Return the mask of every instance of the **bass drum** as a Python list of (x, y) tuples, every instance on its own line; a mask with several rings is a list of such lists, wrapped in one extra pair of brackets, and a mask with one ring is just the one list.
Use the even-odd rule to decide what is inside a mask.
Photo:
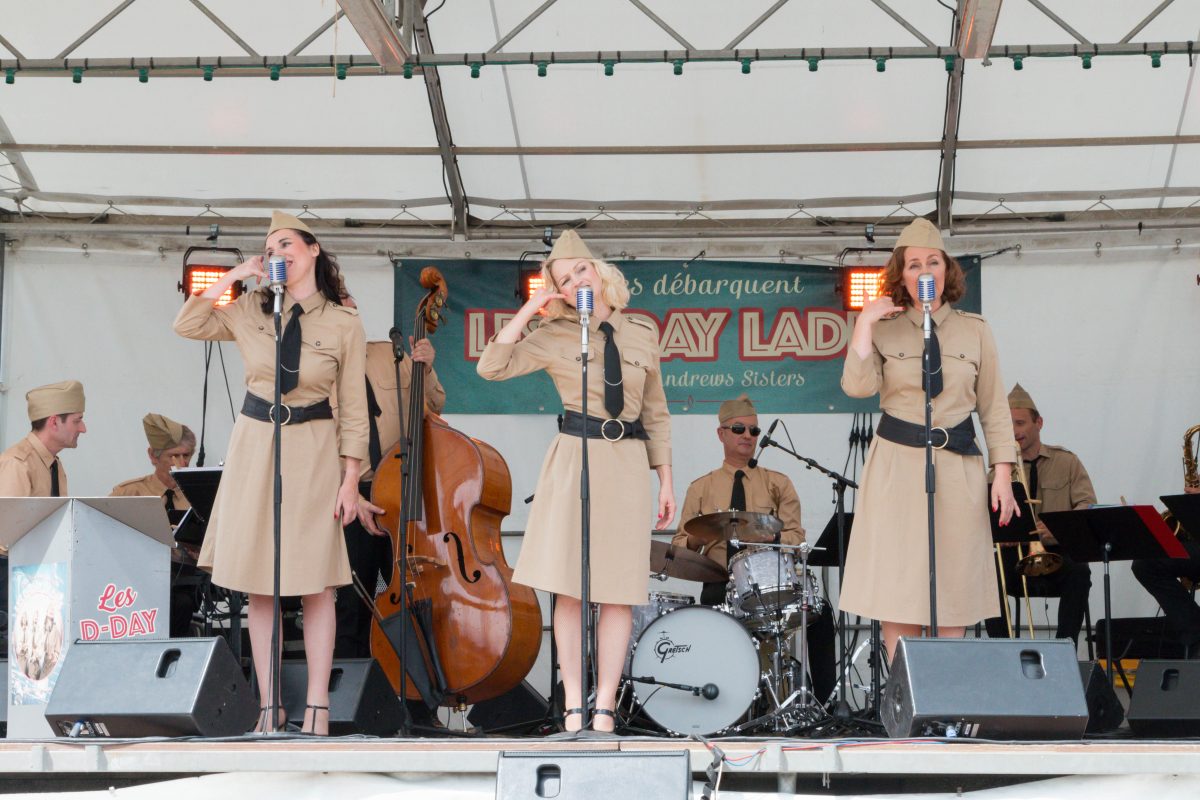
[[(737, 621), (722, 612), (699, 606), (677, 609), (654, 620), (639, 637), (632, 659), (633, 690), (643, 712), (669, 732), (685, 736), (695, 734), (706, 735), (722, 732), (736, 723), (746, 712), (756, 697), (760, 670), (756, 643)], [(689, 691), (643, 682), (639, 678), (698, 687), (714, 686), (718, 692), (713, 699), (694, 695)]]

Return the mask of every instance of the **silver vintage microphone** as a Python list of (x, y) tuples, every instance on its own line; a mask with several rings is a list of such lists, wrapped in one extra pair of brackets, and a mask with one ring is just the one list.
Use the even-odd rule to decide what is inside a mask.
[(936, 283), (932, 273), (925, 272), (918, 275), (917, 288), (918, 300), (922, 304), (923, 314), (923, 335), (927, 341), (931, 336), (931, 305), (935, 298), (936, 290)]
[(593, 289), (589, 286), (580, 286), (576, 292), (576, 308), (579, 315), (582, 339), (582, 353), (586, 356), (588, 349), (588, 334), (590, 317), (594, 310), (594, 300)]
[(274, 311), (277, 315), (281, 310), (282, 298), (287, 280), (287, 274), (286, 259), (279, 255), (272, 255), (267, 262), (268, 285), (275, 296), (275, 304)]

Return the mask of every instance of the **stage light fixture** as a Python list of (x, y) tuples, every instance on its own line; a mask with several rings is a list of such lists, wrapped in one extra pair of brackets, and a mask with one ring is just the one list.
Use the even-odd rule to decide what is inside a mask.
[(850, 268), (844, 269), (843, 282), (843, 304), (844, 310), (861, 310), (866, 302), (881, 295), (884, 280), (885, 268)]
[(684, 59), (677, 59), (673, 61), (673, 73), (675, 76), (679, 76), (683, 74), (683, 69)]
[(748, 58), (741, 59), (741, 70), (742, 74), (751, 74), (751, 67), (752, 59)]
[[(184, 253), (182, 279), (176, 286), (187, 297), (203, 291), (217, 282), (225, 273), (244, 260), (240, 249), (211, 247), (191, 247)], [(217, 301), (216, 306), (224, 306), (233, 302), (244, 293), (244, 285), (240, 282), (236, 282), (227, 289)], [(223, 253), (234, 263), (222, 264), (211, 262), (225, 260), (218, 257)]]
[(542, 61), (537, 63), (537, 77), (546, 77), (547, 73), (548, 62)]
[(519, 272), (519, 281), (518, 294), (522, 304), (528, 301), (532, 294), (545, 286), (545, 282), (539, 267), (530, 269), (521, 269)]
[(614, 67), (615, 61), (609, 60), (604, 62), (604, 75), (608, 77), (613, 76), (614, 72)]
[(469, 65), (470, 67), (470, 78), (476, 79), (480, 77), (480, 72), (482, 64), (479, 62), (473, 62)]
[(406, 79), (412, 79), (413, 75), (413, 65), (406, 62), (403, 66), (403, 77)]

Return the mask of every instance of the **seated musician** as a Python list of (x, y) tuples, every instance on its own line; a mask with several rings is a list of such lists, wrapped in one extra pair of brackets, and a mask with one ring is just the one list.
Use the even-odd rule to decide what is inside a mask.
[[(150, 474), (122, 482), (114, 487), (109, 496), (160, 496), (167, 512), (187, 510), (190, 506), (170, 472), (172, 468), (185, 468), (190, 466), (196, 446), (196, 436), (190, 428), (161, 414), (149, 413), (141, 420), (148, 444), (147, 455), (154, 469)], [(194, 568), (195, 553), (190, 558), (191, 564), (173, 563), (170, 610), (170, 636), (177, 637), (188, 635), (193, 614), (199, 609), (197, 572)]]
[[(684, 530), (687, 521), (705, 514), (732, 509), (770, 514), (779, 518), (784, 525), (778, 537), (781, 544), (796, 545), (805, 542), (805, 532), (801, 524), (801, 506), (793, 485), (786, 475), (760, 467), (749, 467), (760, 433), (756, 409), (748, 396), (744, 393), (736, 399), (722, 403), (718, 412), (719, 426), (715, 431), (724, 451), (724, 460), (720, 467), (693, 481), (688, 489), (681, 513), (679, 529), (672, 543), (700, 551), (724, 567), (728, 567), (729, 544), (723, 540), (705, 548)], [(808, 628), (810, 667), (814, 694), (822, 703), (828, 699), (835, 683), (834, 625), (827, 605)], [(717, 605), (726, 601), (726, 582), (704, 583), (700, 599), (703, 605)]]
[[(1195, 581), (1200, 575), (1200, 543), (1193, 536), (1181, 537), (1181, 543), (1189, 554), (1187, 559), (1165, 558), (1136, 560), (1132, 562), (1132, 571), (1137, 580), (1158, 602), (1166, 619), (1168, 634), (1174, 637), (1184, 647), (1187, 659), (1200, 656), (1200, 608), (1195, 601), (1194, 592), (1184, 587), (1179, 578)], [(1200, 494), (1200, 487), (1184, 486), (1187, 494)]]
[[(1031, 396), (1017, 383), (1008, 395), (1016, 442), (1021, 454), (1031, 499), (1040, 501), (1034, 505), (1035, 514), (1084, 509), (1096, 504), (1096, 496), (1088, 474), (1078, 457), (1063, 447), (1043, 444), (1040, 437), (1044, 422)], [(1055, 638), (1069, 638), (1076, 642), (1084, 621), (1091, 585), (1090, 564), (1074, 562), (1058, 549), (1057, 542), (1039, 518), (1035, 527), (1046, 551), (1062, 556), (1062, 568), (1044, 575), (1026, 577), (1030, 597), (1060, 597)], [(1011, 595), (1021, 594), (1021, 577), (1018, 573), (1016, 547), (1004, 547), (1001, 551), (1005, 571), (1003, 584)], [(1002, 616), (986, 619), (987, 632), (990, 638), (1007, 638), (1007, 626)], [(1006, 606), (1007, 598), (1001, 596), (1001, 608)]]

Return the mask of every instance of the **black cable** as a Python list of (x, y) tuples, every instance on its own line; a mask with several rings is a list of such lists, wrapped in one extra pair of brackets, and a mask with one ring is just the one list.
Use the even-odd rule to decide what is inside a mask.
[(231, 390), (223, 356), (223, 349), (218, 341), (217, 346), (218, 354), (220, 358), (227, 394), (230, 406), (231, 416), (231, 420), (236, 421), (236, 414), (233, 403)]

